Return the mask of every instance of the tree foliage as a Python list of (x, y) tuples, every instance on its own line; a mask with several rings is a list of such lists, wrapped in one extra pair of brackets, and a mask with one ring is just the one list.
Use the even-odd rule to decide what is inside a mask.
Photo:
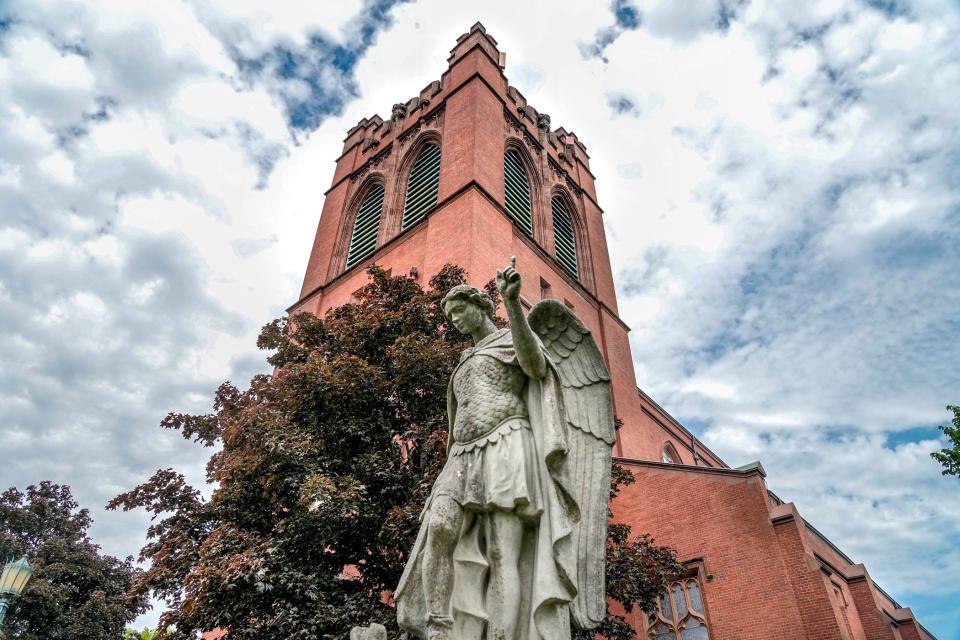
[(960, 406), (948, 405), (946, 409), (953, 412), (952, 426), (940, 426), (939, 429), (946, 435), (950, 442), (951, 447), (941, 449), (941, 451), (930, 453), (932, 457), (943, 465), (942, 475), (949, 475), (960, 476)]
[(130, 557), (122, 561), (100, 553), (99, 547), (91, 542), (87, 532), (92, 520), (87, 509), (80, 509), (68, 486), (45, 482), (27, 487), (24, 493), (13, 487), (0, 494), (0, 559), (15, 558), (27, 553), (34, 572), (22, 595), (13, 601), (8, 612), (4, 631), (7, 638), (21, 640), (115, 640), (121, 636), (126, 625), (147, 609), (143, 595), (127, 596), (139, 573)]
[[(154, 516), (141, 557), (152, 564), (131, 590), (135, 598), (151, 594), (166, 601), (159, 639), (187, 640), (196, 631), (227, 627), (230, 638), (298, 640), (345, 637), (352, 626), (378, 622), (397, 632), (388, 592), (396, 587), (418, 527), (420, 511), (445, 460), (447, 381), (469, 339), (447, 322), (437, 304), (449, 288), (466, 280), (462, 269), (447, 265), (422, 289), (413, 278), (392, 277), (376, 266), (369, 270), (370, 282), (355, 294), (353, 302), (329, 311), (323, 319), (306, 314), (274, 321), (263, 328), (257, 345), (272, 352), (273, 375), (256, 376), (244, 392), (226, 382), (218, 389), (210, 415), (169, 414), (162, 424), (203, 445), (219, 447), (207, 465), (207, 480), (215, 488), (207, 501), (173, 469), (159, 470), (145, 483), (111, 501), (109, 508), (145, 508)], [(627, 527), (611, 528), (611, 594), (629, 604), (647, 604), (652, 597), (625, 583), (636, 574), (659, 591), (665, 583), (653, 577), (675, 570), (675, 558), (668, 552), (661, 558), (646, 538), (630, 541)], [(486, 289), (498, 300), (492, 282)]]

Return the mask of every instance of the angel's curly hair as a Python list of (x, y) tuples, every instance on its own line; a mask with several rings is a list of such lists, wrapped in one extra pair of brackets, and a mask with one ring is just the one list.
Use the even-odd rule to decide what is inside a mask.
[(470, 285), (464, 284), (459, 284), (450, 289), (440, 302), (440, 306), (446, 316), (446, 305), (455, 300), (463, 300), (479, 307), (491, 318), (493, 318), (495, 307), (492, 298), (486, 293)]

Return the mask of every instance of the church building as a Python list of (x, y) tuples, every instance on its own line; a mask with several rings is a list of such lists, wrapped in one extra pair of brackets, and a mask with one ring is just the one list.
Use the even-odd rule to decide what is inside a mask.
[(623, 422), (614, 451), (615, 461), (630, 470), (638, 481), (622, 490), (613, 507), (615, 521), (630, 523), (635, 533), (649, 532), (659, 544), (674, 548), (687, 571), (661, 599), (654, 617), (635, 611), (628, 616), (638, 638), (662, 640), (928, 640), (933, 638), (912, 615), (874, 583), (864, 566), (853, 561), (802, 517), (795, 506), (768, 491), (760, 462), (731, 468), (636, 385), (626, 323), (619, 316), (603, 221), (586, 145), (570, 130), (552, 125), (550, 117), (534, 108), (504, 75), (505, 57), (480, 23), (458, 38), (443, 75), (408, 100), (394, 105), (388, 120), (372, 115), (349, 130), (324, 202), (300, 297), (287, 311), (321, 314), (345, 303), (367, 280), (366, 268), (374, 262), (396, 275), (407, 274), (423, 282), (448, 262), (466, 268), (473, 285), (481, 286), (514, 255), (524, 280), (521, 303), (528, 309), (544, 297), (562, 300), (591, 329), (611, 371), (615, 414)]

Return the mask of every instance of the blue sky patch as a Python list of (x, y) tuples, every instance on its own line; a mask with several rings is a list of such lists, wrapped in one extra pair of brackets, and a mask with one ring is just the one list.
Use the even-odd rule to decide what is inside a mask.
[[(903, 430), (888, 433), (886, 444), (890, 449), (894, 449), (898, 446), (909, 443), (915, 443), (927, 440), (935, 440), (942, 434), (936, 426), (919, 426)], [(944, 423), (950, 423), (945, 417)]]
[[(326, 117), (342, 113), (344, 105), (359, 95), (354, 76), (354, 70), (357, 62), (374, 42), (378, 32), (391, 24), (390, 10), (396, 5), (409, 0), (375, 0), (365, 6), (356, 22), (350, 27), (356, 35), (354, 39), (342, 44), (332, 41), (324, 34), (314, 34), (303, 49), (278, 45), (266, 54), (256, 58), (243, 57), (236, 49), (231, 53), (242, 73), (253, 79), (274, 80), (279, 87), (278, 91), (286, 109), (289, 127), (297, 131), (309, 131), (317, 128)], [(307, 96), (303, 95), (303, 88), (307, 88)]]
[(624, 29), (629, 30), (635, 29), (639, 27), (641, 23), (641, 12), (633, 3), (628, 0), (613, 0), (612, 9), (618, 26)]
[(889, 17), (905, 16), (909, 13), (907, 8), (903, 3), (896, 0), (866, 0), (866, 4), (872, 8), (877, 10)]
[(732, 22), (737, 19), (740, 10), (748, 4), (747, 0), (721, 0), (716, 23), (718, 29), (724, 32), (728, 30)]
[(636, 105), (631, 99), (624, 95), (620, 94), (614, 95), (612, 94), (607, 96), (607, 103), (611, 110), (617, 115), (637, 115), (638, 111)]
[(712, 422), (698, 418), (690, 417), (681, 420), (678, 418), (682, 425), (689, 431), (698, 437), (702, 437), (706, 431), (711, 425)]

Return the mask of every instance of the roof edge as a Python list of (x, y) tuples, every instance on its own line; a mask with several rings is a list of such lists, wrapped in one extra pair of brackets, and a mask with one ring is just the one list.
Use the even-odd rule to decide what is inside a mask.
[(731, 468), (699, 466), (664, 462), (619, 456), (613, 456), (615, 462), (639, 466), (658, 468), (666, 470), (677, 470), (687, 472), (696, 472), (744, 477), (749, 477), (755, 475), (765, 478), (766, 474), (760, 462), (755, 462), (736, 469)]
[(668, 412), (637, 385), (637, 391), (640, 396), (656, 408), (662, 415), (666, 417), (669, 422), (695, 441), (697, 445), (707, 452), (715, 459), (721, 463), (726, 468), (730, 468), (728, 464), (719, 456), (708, 447), (698, 438)]

